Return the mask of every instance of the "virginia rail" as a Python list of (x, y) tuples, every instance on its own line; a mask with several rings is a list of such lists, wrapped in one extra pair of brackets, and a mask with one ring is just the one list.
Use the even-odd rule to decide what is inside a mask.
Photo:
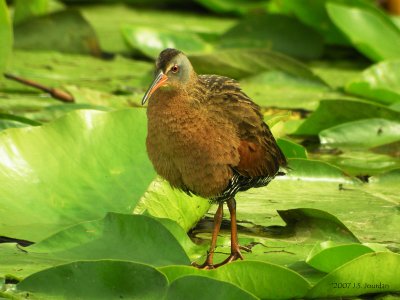
[[(156, 62), (156, 77), (141, 101), (143, 105), (149, 99), (147, 111), (148, 120), (147, 151), (157, 173), (167, 180), (172, 187), (180, 189), (189, 194), (199, 195), (219, 204), (215, 214), (211, 245), (205, 263), (196, 267), (207, 269), (214, 268), (238, 259), (243, 259), (237, 237), (236, 210), (235, 196), (237, 192), (248, 190), (249, 188), (266, 186), (277, 174), (280, 168), (286, 166), (286, 160), (269, 129), (264, 122), (260, 109), (241, 89), (235, 80), (217, 75), (197, 75), (189, 60), (181, 51), (174, 49), (165, 49), (160, 54)], [(222, 263), (213, 264), (213, 256), (223, 216), (223, 205), (225, 201), (229, 209), (231, 220), (231, 254)]]

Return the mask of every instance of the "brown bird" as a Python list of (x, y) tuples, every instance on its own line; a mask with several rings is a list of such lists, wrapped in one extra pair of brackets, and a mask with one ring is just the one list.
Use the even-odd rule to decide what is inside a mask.
[[(189, 60), (181, 51), (174, 49), (165, 49), (160, 54), (156, 62), (156, 77), (141, 101), (143, 105), (149, 99), (147, 111), (148, 120), (147, 151), (157, 173), (168, 181), (172, 187), (180, 189), (189, 194), (199, 195), (219, 204), (215, 214), (211, 245), (204, 264), (195, 266), (200, 268), (211, 269), (238, 259), (243, 259), (237, 237), (236, 210), (235, 196), (237, 192), (248, 190), (249, 188), (265, 186), (278, 174), (280, 167), (286, 167), (286, 159), (276, 142), (268, 127), (264, 122), (260, 109), (241, 89), (235, 80), (217, 75), (197, 75)], [(231, 220), (231, 253), (227, 259), (218, 264), (213, 264), (213, 256), (223, 216), (223, 205), (225, 201), (229, 209)]]

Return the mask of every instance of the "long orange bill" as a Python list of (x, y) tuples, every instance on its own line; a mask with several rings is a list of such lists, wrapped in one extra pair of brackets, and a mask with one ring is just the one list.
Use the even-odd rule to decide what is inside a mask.
[(149, 88), (145, 94), (142, 100), (142, 104), (143, 106), (146, 102), (157, 89), (161, 86), (165, 84), (168, 79), (167, 75), (165, 75), (161, 70), (160, 72), (154, 80)]

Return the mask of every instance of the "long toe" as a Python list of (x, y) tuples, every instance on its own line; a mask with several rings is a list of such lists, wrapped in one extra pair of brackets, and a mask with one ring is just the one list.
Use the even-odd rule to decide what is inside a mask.
[(232, 253), (222, 262), (214, 265), (214, 268), (217, 268), (233, 261), (238, 260), (238, 259), (243, 260), (243, 257), (240, 251), (236, 251)]
[(200, 269), (206, 270), (215, 269), (215, 266), (212, 264), (206, 261), (202, 264), (197, 264), (196, 262), (192, 262), (191, 264), (192, 266), (197, 268)]

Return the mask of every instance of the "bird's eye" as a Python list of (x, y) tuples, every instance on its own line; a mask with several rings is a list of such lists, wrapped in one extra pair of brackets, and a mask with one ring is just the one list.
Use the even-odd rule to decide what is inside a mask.
[(177, 73), (179, 70), (179, 66), (175, 64), (171, 69), (171, 70), (173, 73)]

